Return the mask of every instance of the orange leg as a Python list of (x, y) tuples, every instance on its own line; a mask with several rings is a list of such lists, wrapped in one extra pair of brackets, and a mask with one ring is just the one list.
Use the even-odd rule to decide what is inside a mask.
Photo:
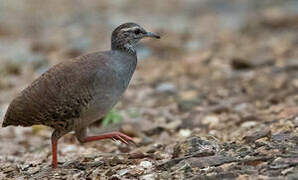
[(54, 168), (58, 168), (57, 157), (57, 140), (53, 139), (52, 140), (52, 167)]
[[(135, 143), (132, 138), (122, 133), (118, 132), (109, 132), (111, 133), (107, 133), (96, 136), (92, 136), (86, 137), (83, 139), (83, 142), (87, 142), (100, 140), (105, 139), (111, 139), (115, 141), (118, 140), (126, 144), (131, 144), (129, 143), (135, 144)], [(57, 153), (57, 148), (58, 140), (61, 136), (65, 134), (65, 132), (60, 132), (55, 130), (52, 135), (51, 141), (52, 145), (52, 167), (54, 168), (58, 168)]]
[(60, 138), (64, 135), (70, 131), (66, 131), (54, 130), (54, 133), (53, 131), (51, 139), (52, 149), (52, 167), (54, 168), (58, 168), (57, 153), (57, 146), (59, 138)]
[(109, 132), (111, 133), (107, 133), (96, 136), (92, 136), (86, 137), (84, 138), (84, 142), (96, 141), (106, 139), (118, 140), (126, 144), (132, 143), (135, 144), (135, 143), (132, 138), (122, 133), (118, 132)]

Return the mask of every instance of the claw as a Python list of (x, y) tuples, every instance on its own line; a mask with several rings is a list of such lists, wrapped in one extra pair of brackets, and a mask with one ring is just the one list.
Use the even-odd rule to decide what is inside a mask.
[(136, 145), (136, 144), (132, 138), (128, 136), (124, 135), (126, 134), (121, 134), (121, 137), (125, 139), (129, 144), (133, 144)]
[(119, 136), (116, 137), (122, 142), (128, 145), (129, 143), (119, 135)]
[(137, 145), (135, 141), (131, 140), (129, 142), (130, 145), (136, 146)]
[(108, 133), (97, 136), (93, 136), (87, 137), (84, 139), (84, 142), (88, 142), (93, 141), (105, 139), (110, 139), (116, 142), (120, 142), (119, 141), (127, 145), (133, 144), (136, 145), (136, 144), (131, 137), (128, 136), (122, 133), (118, 132), (110, 132), (112, 133)]

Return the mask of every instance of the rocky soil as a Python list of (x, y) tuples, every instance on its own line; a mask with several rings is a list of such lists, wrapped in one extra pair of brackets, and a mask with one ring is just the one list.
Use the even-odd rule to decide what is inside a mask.
[(54, 170), (50, 167), (51, 159), (50, 143), (51, 129), (43, 126), (35, 126), (31, 128), (11, 127), (0, 129), (0, 179), (145, 179), (294, 179), (298, 179), (298, 1), (292, 0), (234, 0), (230, 1), (214, 0), (190, 0), (140, 1), (136, 0), (122, 1), (99, 0), (81, 1), (53, 0), (49, 1), (29, 0), (30, 1), (0, 0), (0, 124), (11, 100), (26, 86), (51, 66), (64, 60), (92, 51), (109, 49), (110, 43), (110, 32), (121, 23), (129, 21), (137, 22), (147, 29), (162, 34), (162, 40), (145, 40), (138, 48), (139, 63), (130, 86), (125, 95), (114, 110), (122, 116), (122, 122), (103, 127), (98, 122), (90, 127), (90, 134), (97, 134), (116, 129), (133, 137), (137, 146), (128, 146), (108, 140), (81, 145), (72, 134), (65, 135), (59, 142), (59, 169)]

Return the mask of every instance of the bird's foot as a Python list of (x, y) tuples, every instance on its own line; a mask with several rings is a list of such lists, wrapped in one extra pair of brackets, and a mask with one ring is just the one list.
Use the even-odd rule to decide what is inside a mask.
[(134, 144), (134, 145), (136, 144), (132, 138), (122, 133), (118, 132), (109, 132), (111, 133), (107, 133), (96, 136), (92, 136), (88, 137), (85, 138), (85, 142), (95, 141), (98, 140), (107, 139), (111, 139), (115, 141), (121, 141), (123, 143), (128, 145), (129, 144)]
[(132, 138), (124, 134), (119, 132), (116, 132), (111, 135), (111, 139), (114, 141), (121, 141), (123, 143), (128, 145), (129, 144), (134, 144), (134, 145), (136, 144)]

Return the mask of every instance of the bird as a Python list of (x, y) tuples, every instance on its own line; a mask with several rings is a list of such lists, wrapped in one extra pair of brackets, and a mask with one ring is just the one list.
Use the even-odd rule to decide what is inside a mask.
[(155, 33), (147, 31), (139, 25), (132, 22), (122, 24), (115, 28), (111, 35), (111, 49), (106, 51), (100, 51), (94, 52), (64, 61), (52, 67), (36, 79), (27, 87), (18, 94), (10, 103), (3, 120), (2, 127), (13, 126), (21, 126), (26, 127), (36, 125), (44, 125), (53, 128), (53, 132), (51, 136), (52, 158), (52, 168), (58, 168), (57, 154), (58, 140), (66, 134), (73, 131), (78, 141), (83, 143), (105, 139), (110, 139), (127, 144), (135, 143), (132, 138), (120, 132), (110, 132), (94, 136), (87, 136), (87, 126), (104, 117), (119, 100), (127, 88), (136, 68), (137, 62), (136, 44), (142, 39), (146, 37), (160, 39), (159, 35)]

